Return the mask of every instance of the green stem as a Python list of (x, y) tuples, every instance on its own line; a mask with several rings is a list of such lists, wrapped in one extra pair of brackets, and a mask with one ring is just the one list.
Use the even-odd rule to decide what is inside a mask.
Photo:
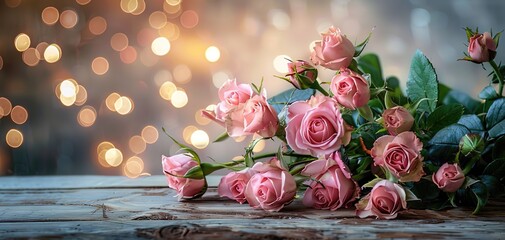
[(466, 166), (463, 170), (463, 172), (465, 176), (469, 174), (468, 173), (473, 169), (473, 167), (478, 160), (480, 159), (480, 155), (475, 155), (477, 156), (472, 157), (470, 161), (468, 162)]
[(499, 89), (498, 93), (500, 97), (502, 96), (504, 85), (504, 79), (501, 73), (499, 68), (495, 62), (496, 61), (492, 60), (488, 62), (492, 67), (497, 78), (498, 78), (499, 84)]
[[(262, 159), (264, 158), (273, 157), (277, 156), (277, 153), (267, 153), (265, 154), (257, 155), (251, 158), (254, 160)], [(300, 154), (292, 153), (283, 153), (281, 154), (285, 156), (298, 157), (311, 157), (313, 156)]]
[(311, 87), (312, 88), (317, 90), (323, 94), (323, 95), (328, 96), (329, 96), (329, 93), (324, 89), (323, 89), (317, 81), (314, 81), (314, 82)]

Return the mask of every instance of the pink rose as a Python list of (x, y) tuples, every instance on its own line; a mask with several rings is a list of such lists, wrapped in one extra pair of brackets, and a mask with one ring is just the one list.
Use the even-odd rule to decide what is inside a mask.
[(399, 185), (386, 180), (382, 180), (375, 185), (370, 193), (366, 196), (362, 198), (358, 204), (356, 204), (356, 213), (360, 218), (364, 218), (370, 216), (375, 216), (379, 219), (392, 219), (396, 218), (399, 211), (406, 209), (406, 194), (403, 188)]
[(255, 95), (245, 103), (243, 109), (238, 109), (231, 112), (225, 122), (228, 134), (232, 137), (239, 137), (245, 135), (257, 134), (263, 137), (274, 137), (278, 127), (278, 120), (276, 111), (268, 104), (264, 96)]
[(246, 101), (250, 99), (255, 94), (250, 85), (248, 84), (237, 84), (235, 79), (229, 79), (221, 86), (218, 92), (219, 97), (220, 101), (217, 105), (214, 111), (202, 111), (202, 115), (222, 125), (226, 119), (230, 111), (242, 108)]
[(265, 163), (261, 162), (258, 162), (251, 168), (258, 172), (251, 177), (246, 187), (245, 194), (246, 199), (250, 206), (256, 209), (260, 208), (269, 211), (278, 211), (293, 200), (296, 193), (296, 183), (294, 177), (288, 172), (280, 166), (280, 161), (274, 158)]
[(312, 66), (305, 61), (301, 60), (296, 61), (288, 63), (288, 68), (289, 70), (287, 75), (286, 73), (286, 77), (289, 77), (290, 82), (295, 88), (300, 89), (306, 89), (310, 87), (316, 80), (317, 76), (317, 70)]
[(425, 174), (423, 170), (423, 157), (420, 152), (423, 146), (422, 142), (417, 137), (414, 133), (409, 131), (410, 132), (403, 132), (395, 136), (386, 135), (379, 138), (375, 141), (372, 149), (371, 150), (371, 154), (374, 160), (374, 164), (386, 168), (392, 174), (402, 182), (419, 181), (421, 177)]
[(352, 128), (345, 123), (339, 110), (337, 102), (333, 99), (328, 97), (312, 97), (309, 101), (305, 102), (301, 101), (291, 104), (288, 109), (288, 115), (289, 121), (286, 128), (286, 137), (288, 145), (296, 152), (302, 154), (310, 154), (314, 156), (330, 154), (338, 150), (341, 146), (349, 143), (351, 136)]
[(191, 179), (182, 177), (191, 169), (199, 164), (189, 156), (185, 154), (179, 154), (170, 157), (162, 156), (162, 164), (163, 168), (169, 187), (176, 190), (178, 194), (179, 199), (191, 198), (201, 193), (205, 186), (205, 179)]
[(482, 34), (476, 34), (470, 38), (468, 48), (468, 52), (473, 62), (479, 63), (486, 62), (493, 60), (496, 54), (496, 44), (491, 36), (489, 32), (485, 32)]
[(333, 211), (342, 207), (347, 207), (359, 196), (359, 187), (356, 182), (352, 179), (349, 171), (342, 161), (338, 152), (336, 152), (329, 157), (331, 158), (318, 160), (308, 164), (306, 166), (302, 172), (303, 175), (310, 176), (315, 180), (307, 180), (308, 187), (304, 195), (303, 200), (304, 205), (318, 209), (328, 209)]
[(348, 69), (342, 69), (339, 74), (334, 76), (331, 82), (330, 89), (338, 103), (345, 107), (353, 110), (359, 107), (361, 107), (367, 104), (370, 98), (370, 92), (368, 82), (360, 75)]
[(458, 190), (463, 184), (465, 180), (465, 176), (462, 170), (457, 163), (452, 164), (446, 163), (440, 167), (436, 173), (432, 175), (432, 181), (436, 184), (438, 188), (445, 192), (454, 192)]
[(218, 186), (218, 194), (223, 197), (227, 197), (231, 199), (235, 200), (241, 204), (246, 201), (245, 196), (245, 189), (247, 184), (250, 179), (255, 173), (255, 171), (249, 168), (236, 172), (229, 172), (226, 176), (222, 177), (220, 182)]
[(400, 106), (399, 106), (388, 109), (385, 110), (382, 115), (384, 121), (384, 125), (390, 134), (395, 136), (402, 132), (409, 131), (414, 123), (414, 119), (408, 110)]
[(330, 27), (327, 33), (322, 33), (322, 41), (316, 42), (313, 50), (311, 54), (311, 59), (314, 64), (323, 66), (323, 67), (334, 70), (337, 70), (341, 68), (345, 68), (349, 66), (353, 58), (355, 51), (353, 44), (342, 34), (338, 28)]

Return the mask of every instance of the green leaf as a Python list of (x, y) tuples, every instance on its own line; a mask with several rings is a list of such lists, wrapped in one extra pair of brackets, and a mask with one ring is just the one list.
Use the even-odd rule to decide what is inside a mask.
[(367, 183), (362, 186), (362, 188), (372, 188), (379, 182), (385, 179), (380, 178), (376, 178)]
[(362, 72), (369, 73), (371, 76), (372, 88), (378, 88), (384, 86), (384, 82), (382, 72), (380, 61), (377, 55), (369, 53), (369, 54), (362, 55), (358, 60), (358, 66), (364, 71)]
[(482, 105), (479, 101), (475, 100), (465, 93), (455, 90), (451, 90), (443, 100), (443, 104), (447, 104), (456, 103), (462, 104), (465, 108), (465, 114), (469, 114), (478, 113), (478, 112)]
[(466, 127), (473, 133), (479, 133), (484, 131), (484, 128), (482, 122), (478, 116), (474, 114), (470, 114), (468, 115), (464, 115), (459, 119), (457, 123)]
[(492, 86), (486, 86), (479, 94), (479, 98), (485, 100), (491, 100), (499, 98), (499, 96), (498, 94)]
[(442, 105), (443, 103), (442, 99), (443, 101), (452, 89), (450, 88), (444, 84), (440, 83), (439, 82), (438, 87), (439, 90), (438, 97), (439, 100), (437, 104)]
[(355, 47), (355, 52), (354, 57), (358, 57), (362, 52), (366, 46), (369, 41), (370, 38), (372, 34), (372, 32), (370, 32), (365, 40), (356, 46)]
[(419, 201), (422, 199), (420, 199), (409, 189), (405, 187), (403, 187), (404, 190), (406, 194), (406, 201)]
[(200, 158), (196, 152), (190, 147), (183, 144), (179, 142), (174, 138), (168, 134), (165, 128), (163, 126), (162, 130), (170, 139), (180, 147), (180, 150), (178, 151), (182, 151), (190, 154), (197, 163), (200, 164), (201, 162)]
[(443, 105), (437, 108), (428, 116), (427, 123), (427, 129), (435, 132), (441, 129), (457, 122), (463, 114), (464, 110), (463, 106), (459, 104), (450, 104), (448, 105)]
[(452, 160), (453, 156), (459, 151), (459, 143), (461, 138), (471, 132), (465, 126), (458, 124), (454, 124), (445, 128), (444, 128), (439, 131), (431, 138), (426, 147), (428, 159), (440, 165), (449, 161)]
[(488, 129), (489, 137), (491, 138), (495, 138), (505, 134), (505, 98), (501, 98), (493, 102), (486, 116), (486, 128)]
[(491, 175), (500, 179), (504, 177), (505, 177), (505, 159), (503, 158), (499, 158), (501, 159), (496, 159), (492, 161), (492, 162), (488, 164), (482, 173), (485, 175)]
[[(498, 79), (496, 74), (491, 73), (492, 77), (492, 83), (499, 83)], [(500, 65), (499, 70), (502, 76), (505, 76), (505, 66), (501, 66)]]
[(430, 100), (422, 102), (419, 107), (421, 111), (425, 111), (430, 113), (435, 110), (437, 104), (438, 96), (438, 82), (436, 73), (431, 63), (425, 55), (419, 50), (417, 50), (412, 60), (411, 64), (408, 78), (407, 83), (407, 94), (409, 98), (412, 102), (416, 102), (424, 98), (428, 98)]
[(489, 175), (481, 175), (480, 178), (481, 182), (485, 184), (488, 190), (491, 197), (501, 197), (505, 195), (505, 187), (500, 181), (497, 177)]
[(501, 159), (499, 158), (505, 159), (505, 136), (502, 136), (495, 142), (493, 147), (492, 154), (493, 159)]
[(269, 99), (268, 98), (268, 103), (275, 109), (277, 113), (280, 113), (283, 109), (286, 106), (294, 102), (299, 101), (303, 101), (307, 100), (316, 93), (314, 89), (310, 89), (300, 90), (294, 88), (285, 91)]
[(417, 196), (425, 201), (433, 200), (439, 198), (440, 191), (436, 185), (431, 181), (424, 179), (422, 179), (418, 182), (413, 183), (413, 187), (410, 190)]
[(227, 132), (225, 132), (223, 133), (217, 137), (214, 141), (214, 143), (223, 141), (229, 138), (229, 136)]
[(472, 214), (477, 214), (481, 209), (483, 207), (487, 204), (487, 201), (489, 197), (489, 193), (487, 188), (485, 184), (480, 181), (478, 181), (467, 188), (467, 192), (471, 194), (471, 198), (476, 206)]
[(204, 174), (201, 167), (199, 165), (194, 167), (190, 169), (189, 169), (183, 177), (185, 178), (196, 179), (202, 179), (204, 178)]

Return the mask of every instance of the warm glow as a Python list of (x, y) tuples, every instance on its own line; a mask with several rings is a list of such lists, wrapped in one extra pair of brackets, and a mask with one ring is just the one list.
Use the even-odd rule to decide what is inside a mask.
[(149, 125), (145, 127), (144, 127), (141, 133), (141, 135), (143, 139), (146, 143), (151, 144), (155, 143), (158, 139), (159, 134), (158, 133), (157, 129), (154, 127)]
[(5, 0), (5, 4), (9, 7), (11, 8), (15, 8), (19, 6), (21, 4), (21, 0)]
[(78, 20), (78, 16), (76, 12), (72, 10), (66, 10), (62, 12), (60, 16), (60, 23), (63, 27), (68, 29), (72, 28), (76, 25)]
[(235, 136), (234, 141), (238, 143), (240, 142), (243, 142), (246, 138), (248, 136), (243, 135), (245, 136), (236, 137)]
[(115, 102), (121, 97), (118, 93), (112, 92), (114, 93), (109, 94), (105, 101), (107, 107), (110, 111), (115, 112), (116, 112), (115, 106)]
[(88, 27), (91, 33), (95, 35), (99, 35), (105, 32), (107, 28), (107, 23), (105, 19), (102, 17), (98, 16), (93, 18), (89, 21)]
[(133, 156), (127, 160), (123, 168), (123, 171), (124, 175), (130, 178), (135, 178), (139, 176), (142, 172), (144, 169), (144, 163), (142, 159), (136, 156)]
[(97, 57), (92, 61), (92, 65), (91, 66), (94, 73), (98, 75), (103, 75), (107, 72), (109, 68), (109, 64), (106, 58), (102, 57)]
[(143, 65), (147, 67), (151, 67), (155, 65), (159, 61), (159, 57), (154, 54), (153, 53), (152, 51), (146, 48), (147, 49), (143, 49), (140, 54), (140, 59)]
[(160, 29), (164, 27), (167, 23), (167, 17), (165, 13), (161, 11), (156, 11), (152, 13), (151, 14), (149, 17), (149, 22), (150, 26), (156, 29)]
[(273, 65), (275, 70), (280, 73), (288, 73), (289, 70), (287, 65), (290, 61), (288, 60), (292, 59), (288, 56), (286, 55), (280, 55), (276, 57), (275, 57), (273, 61)]
[(173, 4), (165, 4), (167, 3), (163, 4), (163, 10), (167, 13), (169, 14), (168, 18), (174, 18), (178, 16), (181, 12), (181, 4), (171, 5)]
[(41, 57), (40, 56), (39, 52), (34, 48), (28, 48), (27, 50), (22, 53), (22, 58), (24, 63), (29, 66), (36, 66), (39, 62)]
[(122, 10), (126, 13), (131, 13), (137, 9), (138, 7), (138, 1), (136, 0), (121, 0), (120, 2), (120, 6)]
[(139, 154), (145, 151), (146, 147), (146, 143), (142, 137), (137, 135), (135, 135), (129, 139), (129, 147), (132, 152), (136, 154)]
[(130, 113), (133, 109), (133, 105), (132, 101), (128, 97), (122, 96), (115, 101), (114, 106), (115, 111), (122, 115), (125, 115)]
[(16, 106), (12, 108), (11, 114), (11, 118), (13, 122), (20, 125), (26, 122), (28, 118), (28, 113), (26, 109), (24, 107), (20, 106)]
[(210, 123), (212, 121), (208, 118), (203, 116), (202, 113), (203, 109), (198, 110), (195, 114), (195, 120), (198, 124), (202, 125), (206, 125)]
[(165, 0), (166, 3), (172, 6), (175, 6), (180, 4), (181, 2), (181, 0)]
[(177, 90), (177, 88), (175, 84), (169, 81), (167, 81), (162, 84), (159, 90), (159, 93), (162, 98), (166, 100), (171, 100), (171, 97), (173, 93)]
[(67, 97), (75, 96), (77, 94), (78, 84), (77, 86), (75, 81), (74, 83), (75, 80), (71, 79), (67, 79), (67, 80), (62, 81), (59, 86), (60, 92), (60, 96)]
[(224, 72), (217, 72), (212, 75), (212, 80), (213, 84), (216, 88), (220, 88), (229, 78), (228, 74), (227, 74)]
[(145, 11), (146, 5), (144, 0), (136, 0), (137, 4), (137, 7), (130, 13), (133, 15), (139, 15), (143, 13)]
[(60, 100), (63, 105), (68, 107), (69, 106), (73, 105), (75, 103), (76, 99), (76, 95), (71, 95), (73, 96), (68, 97), (61, 95), (60, 96)]
[(188, 102), (188, 97), (185, 91), (179, 90), (178, 90), (174, 92), (171, 97), (171, 102), (173, 106), (177, 108), (181, 108), (185, 106)]
[(37, 44), (36, 49), (38, 53), (39, 57), (39, 60), (44, 60), (44, 58), (43, 53), (44, 53), (46, 48), (47, 48), (49, 44), (45, 42), (40, 42), (42, 43)]
[(266, 141), (264, 140), (260, 140), (255, 146), (253, 149), (253, 152), (257, 153), (263, 151), (266, 145)]
[(98, 161), (102, 167), (110, 167), (110, 165), (106, 162), (105, 157), (105, 153), (110, 149), (115, 148), (115, 147), (112, 143), (106, 141), (102, 142), (97, 146), (97, 151)]
[(75, 105), (80, 106), (87, 102), (87, 90), (81, 85), (79, 85), (77, 91)]
[(122, 153), (119, 149), (115, 148), (111, 148), (105, 152), (105, 160), (110, 166), (115, 167), (119, 166), (122, 162), (123, 161), (123, 157)]
[(47, 47), (44, 52), (44, 59), (49, 63), (54, 63), (58, 61), (61, 57), (61, 51), (60, 47), (56, 44), (52, 44), (48, 46)]
[(191, 144), (191, 137), (194, 132), (198, 130), (198, 128), (194, 126), (190, 125), (183, 129), (183, 138), (186, 143)]
[(113, 50), (120, 52), (124, 50), (128, 47), (129, 41), (127, 36), (123, 33), (116, 33), (111, 37), (110, 44)]
[(187, 65), (178, 65), (174, 68), (173, 72), (173, 76), (174, 78), (177, 82), (182, 84), (187, 83), (191, 80), (192, 75), (191, 71)]
[(211, 104), (207, 106), (205, 110), (210, 111), (215, 111), (215, 110), (217, 106), (218, 105), (212, 104)]
[(46, 7), (42, 12), (42, 16), (41, 14), (42, 20), (43, 22), (48, 25), (52, 25), (56, 23), (59, 19), (59, 11), (54, 7), (53, 7), (49, 6), (51, 7)]
[[(6, 116), (10, 114), (12, 108), (12, 104), (11, 103), (8, 99), (4, 97), (0, 97), (0, 108), (3, 116)], [(1, 119), (1, 115), (0, 117)]]
[(159, 35), (165, 37), (170, 41), (174, 41), (178, 39), (180, 35), (180, 31), (179, 27), (175, 24), (168, 22), (167, 23), (163, 28), (162, 28), (158, 30)]
[(76, 2), (80, 5), (85, 5), (89, 3), (90, 2), (92, 1), (90, 0), (76, 0)]
[(205, 55), (206, 59), (210, 62), (215, 62), (219, 60), (220, 58), (220, 50), (218, 48), (214, 46), (210, 46), (210, 47), (206, 49)]
[(170, 48), (170, 43), (168, 39), (164, 37), (158, 37), (153, 41), (151, 45), (151, 49), (155, 55), (162, 56), (166, 55), (169, 52)]
[(21, 146), (23, 142), (23, 135), (20, 131), (15, 129), (12, 129), (8, 131), (6, 135), (6, 144), (13, 148), (17, 148)]
[(182, 13), (180, 17), (180, 21), (182, 26), (189, 29), (192, 28), (193, 28), (198, 24), (199, 20), (198, 14), (194, 11), (192, 10), (187, 10)]
[(31, 42), (30, 38), (27, 34), (23, 33), (19, 33), (21, 34), (17, 35), (14, 41), (15, 46), (18, 51), (21, 52), (26, 51), (30, 46)]
[(89, 106), (84, 106), (79, 112), (77, 118), (78, 123), (82, 126), (85, 127), (89, 127), (93, 125), (95, 123), (97, 115), (96, 111), (93, 107)]
[(205, 131), (201, 130), (196, 130), (191, 136), (191, 144), (197, 148), (199, 149), (203, 149), (208, 146), (209, 142), (209, 137), (207, 133)]
[(130, 64), (136, 61), (137, 56), (137, 52), (135, 48), (131, 46), (128, 46), (128, 47), (121, 51), (120, 54), (120, 58), (122, 62), (126, 64)]
[(157, 86), (161, 87), (161, 85), (167, 81), (172, 81), (173, 79), (171, 72), (165, 69), (162, 69), (157, 72), (154, 77), (154, 81)]

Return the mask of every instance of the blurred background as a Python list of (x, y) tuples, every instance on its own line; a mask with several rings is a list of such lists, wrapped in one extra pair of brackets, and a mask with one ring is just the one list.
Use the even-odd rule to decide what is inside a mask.
[[(352, 42), (360, 43), (375, 26), (372, 38), (365, 51), (379, 54), (385, 76), (396, 75), (405, 87), (411, 56), (419, 47), (435, 66), (441, 82), (475, 96), (486, 84), (487, 73), (480, 65), (459, 61), (466, 49), (466, 36), (463, 27), (478, 27), (482, 31), (502, 31), (505, 27), (505, 1), (482, 1), (460, 0), (447, 1), (399, 0), (367, 1), (334, 0), (330, 1), (288, 0), (284, 1), (164, 0), (45, 0), (0, 0), (0, 175), (92, 174), (125, 175), (132, 178), (154, 174), (162, 174), (160, 156), (174, 154), (177, 149), (161, 130), (164, 126), (172, 136), (198, 148), (202, 157), (209, 156), (218, 161), (227, 161), (243, 153), (243, 148), (251, 139), (229, 139), (223, 143), (209, 144), (224, 131), (220, 126), (200, 117), (201, 109), (212, 109), (218, 100), (217, 88), (230, 77), (244, 83), (258, 82), (262, 79), (270, 97), (288, 88), (288, 84), (272, 76), (287, 72), (285, 58), (309, 60), (310, 44), (332, 25), (340, 28)], [(333, 71), (321, 70), (320, 80), (329, 82)], [(255, 150), (264, 151), (265, 143), (260, 143)], [(504, 59), (499, 47), (497, 62)]]

